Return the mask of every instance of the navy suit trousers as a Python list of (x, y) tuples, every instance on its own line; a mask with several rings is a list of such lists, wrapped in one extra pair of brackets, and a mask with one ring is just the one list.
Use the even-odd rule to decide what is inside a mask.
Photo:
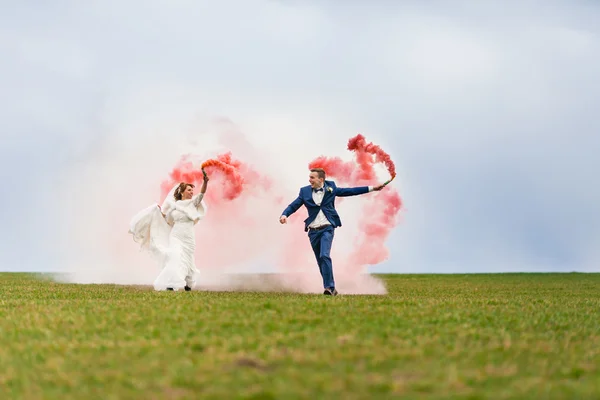
[(309, 230), (308, 234), (312, 248), (316, 258), (323, 281), (324, 288), (335, 289), (335, 284), (333, 274), (332, 260), (330, 255), (334, 234), (334, 229), (331, 225), (327, 227), (319, 230)]

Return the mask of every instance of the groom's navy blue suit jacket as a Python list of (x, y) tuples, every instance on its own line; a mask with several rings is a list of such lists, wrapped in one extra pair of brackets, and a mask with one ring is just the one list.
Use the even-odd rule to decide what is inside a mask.
[(312, 187), (309, 185), (301, 188), (298, 197), (283, 211), (282, 215), (288, 217), (299, 209), (304, 204), (308, 211), (308, 217), (304, 220), (305, 226), (305, 231), (308, 231), (308, 227), (318, 214), (319, 210), (322, 210), (325, 216), (333, 227), (342, 227), (341, 220), (335, 208), (335, 200), (336, 196), (343, 197), (361, 195), (369, 192), (369, 187), (367, 186), (348, 188), (338, 188), (333, 181), (324, 180), (324, 194), (320, 207), (315, 203), (312, 197)]

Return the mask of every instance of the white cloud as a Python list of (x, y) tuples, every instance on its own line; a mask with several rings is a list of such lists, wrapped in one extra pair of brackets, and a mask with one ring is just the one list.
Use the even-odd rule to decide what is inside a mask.
[[(485, 2), (434, 3), (408, 2), (320, 2), (262, 1), (196, 2), (155, 0), (34, 5), (21, 1), (0, 16), (0, 81), (5, 96), (0, 100), (2, 170), (6, 187), (15, 189), (24, 179), (37, 187), (36, 195), (17, 201), (13, 196), (4, 196), (1, 216), (11, 224), (0, 231), (5, 264), (21, 269), (57, 264), (59, 247), (53, 245), (54, 228), (62, 223), (46, 207), (54, 201), (56, 184), (74, 173), (90, 168), (87, 182), (68, 181), (77, 198), (102, 193), (118, 174), (122, 191), (129, 179), (140, 180), (140, 194), (150, 192), (153, 184), (183, 151), (213, 149), (220, 144), (203, 133), (212, 117), (228, 117), (269, 160), (290, 193), (306, 181), (301, 169), (317, 153), (347, 156), (345, 140), (360, 131), (390, 151), (400, 171), (394, 185), (401, 188), (406, 207), (404, 221), (390, 239), (391, 258), (384, 267), (398, 272), (593, 269), (600, 228), (598, 209), (600, 191), (595, 184), (600, 125), (594, 108), (600, 99), (600, 31), (597, 24), (600, 7), (590, 2), (502, 3), (502, 7)], [(31, 231), (45, 239), (32, 245)], [(129, 212), (143, 201), (132, 201)]]

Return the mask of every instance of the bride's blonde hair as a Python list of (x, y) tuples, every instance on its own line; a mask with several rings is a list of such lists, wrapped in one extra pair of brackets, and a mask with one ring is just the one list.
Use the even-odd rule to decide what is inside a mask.
[(182, 198), (182, 193), (186, 190), (188, 186), (191, 186), (193, 189), (195, 186), (193, 184), (184, 182), (181, 182), (178, 187), (175, 191), (174, 194), (174, 198), (177, 200), (181, 200)]

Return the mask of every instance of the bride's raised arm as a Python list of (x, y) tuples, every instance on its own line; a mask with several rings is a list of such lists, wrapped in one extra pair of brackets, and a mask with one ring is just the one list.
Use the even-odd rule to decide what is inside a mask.
[(193, 203), (196, 208), (200, 207), (205, 193), (206, 193), (207, 188), (207, 184), (209, 180), (208, 175), (204, 174), (203, 184), (199, 193), (195, 196), (194, 195)]
[(202, 201), (204, 196), (204, 193), (199, 193), (193, 197), (193, 203), (196, 208), (200, 207)]

